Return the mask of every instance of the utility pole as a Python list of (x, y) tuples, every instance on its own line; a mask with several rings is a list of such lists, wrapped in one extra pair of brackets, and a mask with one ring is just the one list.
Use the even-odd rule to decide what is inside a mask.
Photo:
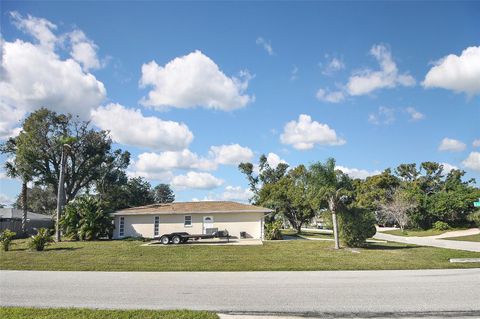
[(57, 198), (56, 219), (56, 241), (59, 242), (61, 241), (60, 230), (60, 223), (61, 213), (63, 209), (64, 203), (64, 169), (66, 157), (65, 150), (66, 147), (71, 148), (69, 144), (64, 144), (62, 147), (61, 159), (60, 166), (60, 173), (59, 178)]

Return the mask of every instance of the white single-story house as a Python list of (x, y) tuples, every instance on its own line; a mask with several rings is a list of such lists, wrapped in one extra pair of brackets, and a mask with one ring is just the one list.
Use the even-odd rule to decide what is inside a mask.
[(264, 233), (264, 215), (273, 211), (267, 208), (246, 204), (228, 201), (201, 201), (197, 202), (176, 202), (165, 204), (156, 204), (119, 210), (113, 213), (115, 230), (113, 238), (118, 239), (128, 237), (137, 237), (154, 238), (175, 232), (186, 232), (190, 234), (207, 234), (213, 230), (221, 231), (226, 230), (235, 238), (244, 238), (263, 239)]

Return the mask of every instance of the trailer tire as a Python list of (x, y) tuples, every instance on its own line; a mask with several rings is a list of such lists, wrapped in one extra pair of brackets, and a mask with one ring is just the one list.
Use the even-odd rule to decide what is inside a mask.
[(169, 237), (164, 235), (165, 236), (161, 236), (160, 241), (161, 243), (165, 245), (169, 244), (170, 240)]
[(176, 235), (172, 238), (172, 243), (174, 244), (178, 244), (182, 243), (182, 238), (180, 236)]

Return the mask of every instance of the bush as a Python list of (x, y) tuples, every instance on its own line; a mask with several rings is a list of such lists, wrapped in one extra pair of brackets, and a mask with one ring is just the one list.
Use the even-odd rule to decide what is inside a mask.
[(32, 236), (29, 245), (30, 249), (38, 251), (43, 251), (46, 245), (47, 246), (49, 243), (54, 242), (49, 230), (45, 228), (40, 228), (38, 231), (37, 235)]
[(442, 231), (447, 230), (451, 228), (448, 223), (442, 221), (438, 221), (433, 224), (433, 229), (438, 231)]
[(376, 231), (375, 224), (376, 220), (374, 214), (363, 209), (354, 207), (356, 208), (350, 208), (339, 214), (339, 220), (340, 236), (344, 244), (349, 247), (361, 247), (365, 245), (367, 239), (375, 235)]
[(480, 227), (480, 210), (478, 210), (475, 212), (470, 213), (467, 217), (467, 220), (474, 223), (477, 227)]
[(279, 220), (273, 222), (265, 224), (266, 231), (265, 232), (265, 239), (270, 240), (279, 240), (283, 239), (281, 232), (282, 222)]
[(4, 251), (9, 251), (12, 239), (16, 236), (16, 233), (9, 230), (10, 229), (5, 229), (0, 235), (0, 240), (2, 247)]

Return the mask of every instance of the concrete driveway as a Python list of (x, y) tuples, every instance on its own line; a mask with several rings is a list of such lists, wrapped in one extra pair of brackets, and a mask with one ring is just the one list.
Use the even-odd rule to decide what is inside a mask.
[(179, 309), (208, 310), (226, 313), (236, 312), (288, 314), (328, 315), (334, 318), (347, 314), (351, 317), (400, 315), (409, 313), (426, 314), (445, 312), (480, 316), (480, 269), (445, 270), (379, 271), (266, 272), (124, 272), (0, 271), (0, 306), (68, 307), (108, 308), (129, 309)]
[(428, 246), (451, 249), (462, 250), (476, 252), (480, 252), (480, 242), (456, 241), (443, 239), (450, 237), (455, 237), (471, 235), (475, 234), (480, 233), (480, 230), (477, 228), (472, 229), (460, 231), (448, 232), (441, 235), (425, 237), (418, 237), (398, 236), (384, 233), (378, 230), (374, 237), (376, 239), (402, 243), (419, 245), (424, 246)]

